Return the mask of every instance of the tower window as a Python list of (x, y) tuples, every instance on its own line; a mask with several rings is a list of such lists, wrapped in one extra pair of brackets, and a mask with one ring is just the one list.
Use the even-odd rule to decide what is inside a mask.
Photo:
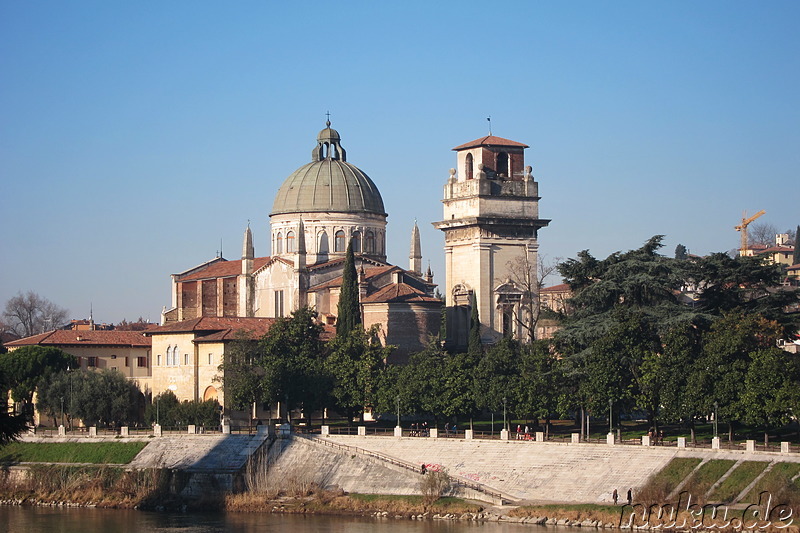
[(340, 230), (335, 233), (335, 245), (334, 252), (345, 252), (345, 235), (344, 231)]
[(508, 176), (508, 154), (504, 152), (500, 152), (497, 156), (497, 162), (496, 171), (498, 176)]
[(293, 231), (288, 231), (286, 237), (286, 253), (295, 253), (295, 235)]
[(353, 251), (355, 253), (360, 253), (361, 251), (361, 233), (357, 231), (352, 234), (352, 239), (351, 239)]
[(366, 233), (365, 245), (365, 249), (366, 253), (374, 253), (375, 249), (375, 238), (373, 233), (370, 231)]
[(473, 179), (473, 157), (471, 153), (466, 155), (465, 173), (466, 179)]
[(274, 292), (275, 317), (284, 317), (284, 294), (283, 290), (278, 290)]
[(282, 235), (279, 231), (276, 237), (276, 248), (275, 253), (280, 255), (283, 251), (283, 239)]

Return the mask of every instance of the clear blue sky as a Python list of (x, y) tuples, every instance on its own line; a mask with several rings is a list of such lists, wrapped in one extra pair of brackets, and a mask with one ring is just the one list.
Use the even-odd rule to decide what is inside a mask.
[(381, 191), (389, 216), (389, 261), (406, 267), (413, 219), (421, 224), (424, 259), (444, 283), (443, 238), (429, 223), (440, 219), (442, 188), (455, 159), (452, 147), (487, 134), (486, 117), (491, 114), (494, 134), (531, 145), (526, 158), (540, 184), (540, 215), (553, 221), (539, 236), (543, 256), (568, 258), (585, 248), (598, 257), (637, 247), (653, 234), (666, 234), (666, 256), (681, 242), (696, 254), (730, 250), (739, 244), (734, 227), (744, 211), (768, 210), (762, 219), (784, 230), (799, 225), (800, 125), (800, 3), (793, 1), (747, 2), (333, 2), (44, 2), (0, 1), (0, 179), (2, 184), (0, 276), (0, 305), (19, 291), (33, 290), (69, 310), (73, 318), (87, 317), (91, 302), (96, 321), (159, 317), (162, 306), (170, 304), (170, 275), (214, 257), (222, 239), (225, 258), (238, 259), (246, 221), (251, 220), (257, 255), (268, 255), (268, 217), (277, 188), (294, 169), (308, 162), (328, 109), (350, 160), (370, 175)]

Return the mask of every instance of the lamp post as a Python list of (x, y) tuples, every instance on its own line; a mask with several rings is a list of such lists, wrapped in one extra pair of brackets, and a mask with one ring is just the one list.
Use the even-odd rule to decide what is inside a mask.
[(399, 395), (396, 399), (397, 419), (397, 427), (400, 427), (400, 398)]
[(64, 426), (64, 400), (63, 396), (60, 397), (61, 407), (61, 425)]
[(613, 433), (613, 400), (609, 398), (609, 433)]
[(156, 424), (159, 425), (160, 425), (159, 409), (160, 395), (158, 395), (157, 397), (156, 395), (157, 413), (157, 417)]
[(67, 371), (69, 375), (69, 384), (70, 400), (69, 402), (71, 415), (70, 420), (70, 430), (72, 430), (73, 423), (74, 417), (74, 412), (73, 391), (72, 393), (73, 388), (72, 384), (73, 378), (71, 370), (68, 365)]
[(502, 398), (503, 406), (503, 411), (504, 417), (503, 428), (507, 430), (507, 422), (506, 409), (507, 399), (505, 396)]
[(713, 425), (714, 433), (714, 437), (718, 437), (718, 417), (717, 413), (718, 407), (718, 403), (716, 400), (714, 403), (714, 416)]

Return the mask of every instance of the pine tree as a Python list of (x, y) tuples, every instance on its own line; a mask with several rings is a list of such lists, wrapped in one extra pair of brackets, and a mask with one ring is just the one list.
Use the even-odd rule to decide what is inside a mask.
[(480, 325), (477, 302), (474, 292), (471, 297), (471, 315), (470, 328), (468, 340), (468, 353), (482, 353), (482, 346), (480, 330)]
[(337, 336), (345, 335), (355, 329), (362, 324), (359, 300), (359, 295), (358, 280), (355, 267), (355, 261), (351, 242), (347, 248), (343, 271), (342, 282), (338, 306), (337, 317)]

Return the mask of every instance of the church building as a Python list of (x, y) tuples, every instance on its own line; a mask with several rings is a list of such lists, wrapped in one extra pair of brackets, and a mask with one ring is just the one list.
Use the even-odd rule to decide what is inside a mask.
[(435, 286), (431, 271), (422, 274), (418, 227), (413, 228), (409, 270), (386, 263), (386, 214), (380, 191), (367, 174), (349, 162), (339, 134), (328, 122), (319, 134), (309, 162), (292, 173), (277, 191), (270, 215), (271, 255), (256, 257), (250, 225), (244, 232), (241, 260), (229, 260), (219, 257), (172, 276), (172, 307), (163, 313), (162, 325), (205, 317), (258, 317), (279, 318), (306, 304), (315, 309), (325, 325), (335, 325), (346, 247), (351, 242), (355, 254), (363, 321), (366, 328), (379, 323), (383, 342), (398, 346), (392, 360), (405, 361), (409, 354), (421, 349), (439, 332), (442, 302), (433, 296)]

